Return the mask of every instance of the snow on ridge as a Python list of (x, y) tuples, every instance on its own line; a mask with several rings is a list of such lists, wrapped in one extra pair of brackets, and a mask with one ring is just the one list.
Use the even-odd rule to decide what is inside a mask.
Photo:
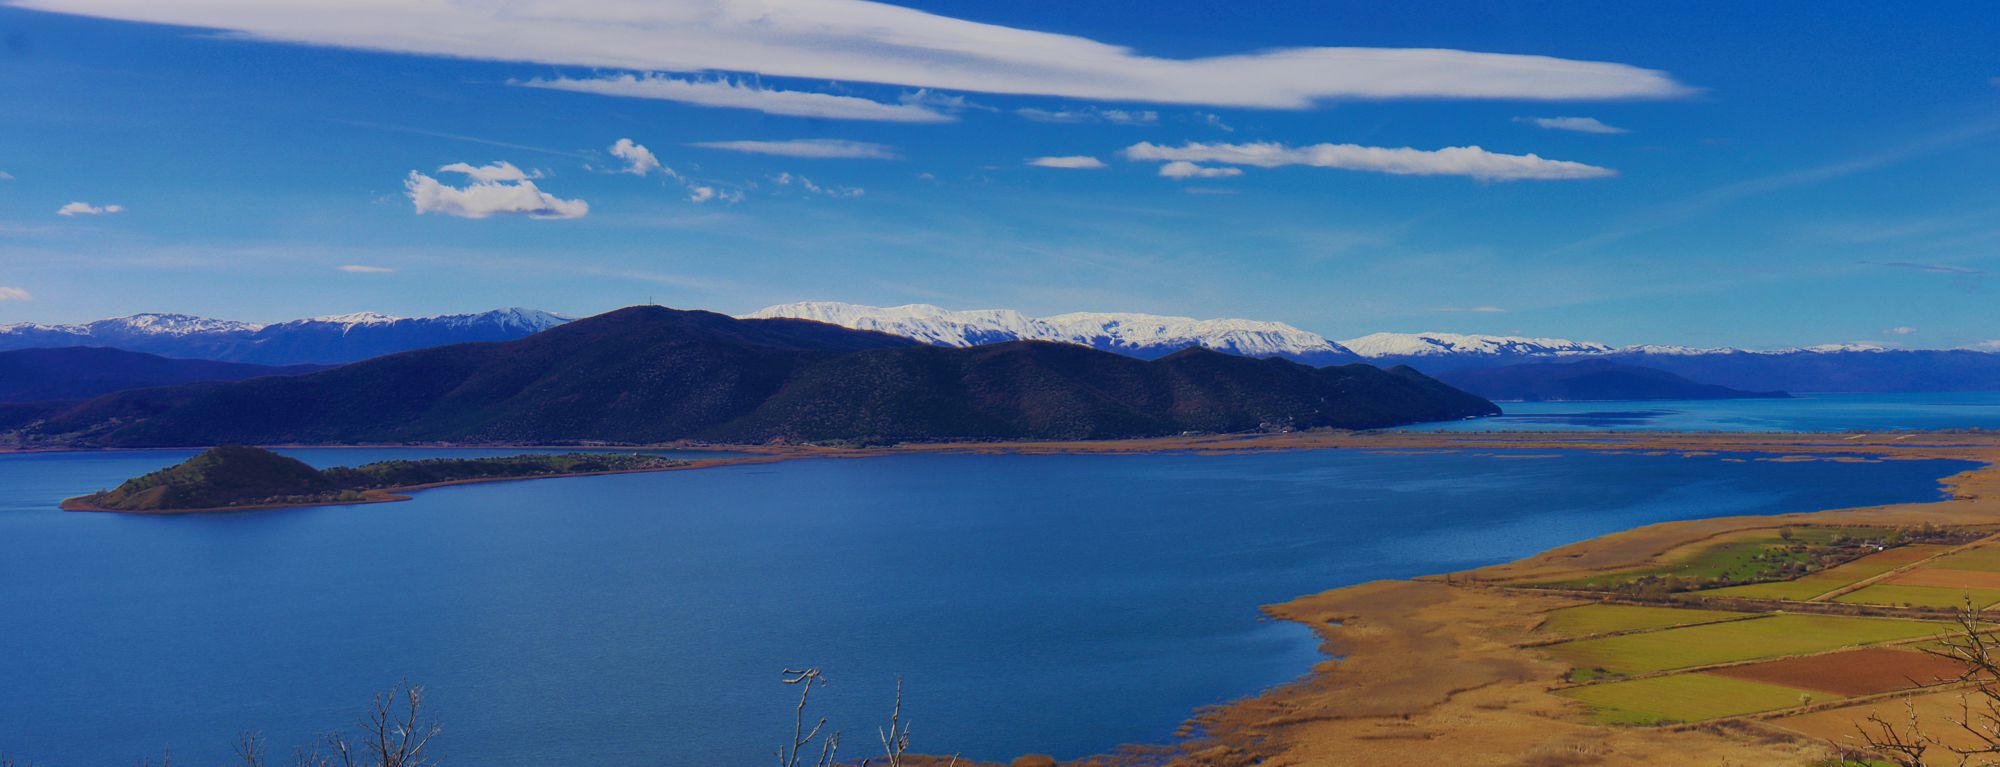
[(1132, 350), (1174, 348), (1198, 345), (1245, 356), (1300, 355), (1347, 355), (1346, 349), (1320, 336), (1282, 323), (1235, 319), (1211, 319), (1132, 313), (1079, 312), (1036, 318), (1011, 310), (949, 310), (923, 303), (884, 308), (824, 300), (771, 306), (744, 316), (751, 319), (788, 318), (815, 320), (857, 329), (891, 333), (938, 345), (959, 347), (1013, 340), (1055, 341), (1095, 347)]
[(1389, 333), (1385, 331), (1339, 342), (1363, 357), (1431, 356), (1454, 355), (1556, 355), (1603, 354), (1615, 351), (1613, 347), (1601, 343), (1572, 341), (1567, 339), (1480, 335), (1434, 332), (1412, 333)]

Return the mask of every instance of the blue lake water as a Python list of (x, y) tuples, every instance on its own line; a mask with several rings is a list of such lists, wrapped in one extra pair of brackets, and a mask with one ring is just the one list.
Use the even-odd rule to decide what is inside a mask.
[(1865, 394), (1802, 394), (1790, 399), (1759, 399), (1691, 401), (1498, 403), (1504, 414), (1498, 417), (1405, 427), (1422, 431), (1511, 431), (1648, 430), (1747, 432), (1827, 432), (1965, 428), (2000, 429), (2000, 392)]
[[(451, 764), (488, 766), (762, 764), (788, 733), (793, 691), (778, 682), (780, 668), (816, 664), (833, 680), (819, 701), (858, 757), (888, 712), (895, 675), (903, 674), (918, 747), (1001, 761), (1029, 750), (1077, 757), (1125, 742), (1165, 740), (1190, 711), (1295, 678), (1320, 657), (1305, 627), (1262, 620), (1256, 606), (1342, 585), (1485, 565), (1651, 521), (1929, 499), (1961, 462), (1781, 463), (1577, 452), (1542, 458), (1318, 451), (1248, 455), (912, 456), (797, 461), (709, 470), (461, 486), (428, 491), (405, 503), (166, 517), (59, 512), (56, 501), (187, 457), (175, 452), (0, 455), (0, 750), (45, 765), (129, 764), (171, 747), (177, 763), (220, 764), (239, 730), (263, 731), (276, 755), (357, 719), (373, 692), (405, 679), (428, 686)], [(318, 465), (475, 451), (288, 450)]]

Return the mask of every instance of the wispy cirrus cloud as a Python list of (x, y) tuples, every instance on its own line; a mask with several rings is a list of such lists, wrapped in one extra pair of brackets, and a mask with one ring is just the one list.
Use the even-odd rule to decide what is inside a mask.
[(838, 198), (857, 198), (865, 195), (865, 189), (838, 185), (823, 185), (814, 182), (810, 179), (801, 175), (784, 172), (772, 177), (771, 181), (778, 186), (787, 187), (795, 187), (809, 194)]
[(1515, 122), (1533, 125), (1544, 129), (1597, 134), (1621, 134), (1630, 133), (1628, 129), (1608, 125), (1595, 118), (1587, 117), (1516, 117)]
[(363, 274), (381, 274), (394, 273), (396, 270), (392, 268), (379, 266), (356, 264), (348, 264), (335, 267), (338, 271), (350, 273)]
[(470, 219), (482, 219), (495, 216), (518, 216), (537, 219), (575, 219), (587, 216), (589, 205), (581, 199), (564, 200), (542, 191), (526, 173), (504, 161), (486, 166), (474, 166), (464, 163), (455, 163), (439, 168), (438, 173), (454, 173), (467, 176), (468, 184), (463, 187), (451, 186), (418, 171), (410, 171), (405, 180), (406, 194), (418, 214), (437, 214)]
[(1105, 124), (1135, 126), (1153, 126), (1159, 123), (1159, 112), (1148, 110), (1107, 109), (1092, 106), (1090, 107), (1049, 110), (1033, 108), (1022, 108), (1014, 110), (1015, 114), (1034, 122), (1074, 124)]
[(622, 97), (670, 101), (710, 107), (748, 109), (775, 115), (840, 120), (928, 123), (954, 122), (957, 118), (919, 103), (890, 104), (852, 96), (771, 88), (754, 84), (721, 79), (710, 80), (682, 78), (657, 74), (643, 75), (622, 74), (588, 79), (557, 78), (516, 81), (512, 84), (526, 87)]
[(423, 0), (371, 3), (360, 13), (352, 0), (289, 0), (277, 9), (267, 0), (14, 0), (20, 7), (126, 20), (229, 30), (251, 39), (450, 57), (656, 72), (743, 72), (810, 79), (878, 83), (959, 91), (1198, 105), (1301, 109), (1332, 99), (1446, 98), (1540, 100), (1654, 99), (1683, 97), (1693, 91), (1662, 72), (1618, 63), (1440, 49), (1332, 47), (1283, 48), (1187, 59), (1161, 57), (1089, 38), (976, 22), (868, 0), (522, 0), (514, 3)]
[(56, 212), (59, 216), (101, 215), (115, 214), (124, 212), (125, 208), (121, 205), (116, 204), (98, 205), (78, 201), (68, 203), (60, 207)]
[(1909, 326), (1898, 326), (1884, 330), (1883, 334), (1887, 335), (1904, 336), (1913, 334), (1918, 332), (1917, 328)]
[(1944, 264), (1909, 262), (1862, 262), (1886, 267), (1937, 274), (1965, 276), (1979, 276), (1987, 274), (1986, 270), (1976, 268)]
[(1434, 150), (1379, 147), (1327, 143), (1298, 147), (1271, 142), (1231, 144), (1191, 142), (1175, 147), (1142, 142), (1123, 149), (1121, 154), (1128, 159), (1142, 161), (1209, 163), (1267, 168), (1286, 166), (1303, 166), (1402, 175), (1441, 176), (1463, 176), (1485, 181), (1593, 179), (1617, 175), (1610, 169), (1576, 162), (1547, 159), (1534, 154), (1516, 155), (1491, 152), (1477, 146), (1451, 147)]
[(1037, 167), (1063, 169), (1101, 169), (1106, 167), (1105, 163), (1093, 156), (1047, 156), (1035, 158), (1027, 161), (1028, 165)]
[(747, 140), (696, 142), (691, 146), (735, 152), (812, 159), (900, 159), (893, 147), (876, 143), (835, 139), (800, 139), (796, 140)]
[(21, 288), (8, 286), (0, 286), (0, 301), (25, 301), (32, 300), (33, 296), (26, 290)]

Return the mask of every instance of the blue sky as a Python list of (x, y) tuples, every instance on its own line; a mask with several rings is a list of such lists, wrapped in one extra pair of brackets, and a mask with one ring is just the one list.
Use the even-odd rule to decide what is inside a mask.
[[(1282, 320), (1338, 339), (1387, 329), (1550, 335), (1623, 343), (1768, 346), (1855, 341), (1946, 348), (2000, 339), (1992, 274), (2000, 264), (2000, 7), (1991, 4), (1466, 2), (1354, 3), (1015, 3), (712, 2), (356, 0), (0, 0), (0, 321), (75, 321), (151, 310), (265, 321), (360, 310), (426, 314), (519, 305), (583, 315), (643, 301), (732, 312), (803, 299), (1053, 312), (1127, 311)], [(635, 168), (620, 138), (642, 146), (663, 168)]]

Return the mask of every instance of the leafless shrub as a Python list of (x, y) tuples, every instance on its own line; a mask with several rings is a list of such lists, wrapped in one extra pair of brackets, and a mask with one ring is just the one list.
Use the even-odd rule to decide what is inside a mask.
[[(1957, 631), (1934, 648), (1924, 648), (1924, 652), (1963, 663), (1966, 669), (1957, 681), (1973, 683), (1970, 688), (1960, 693), (1956, 715), (1946, 715), (1928, 727), (1913, 702), (1906, 700), (1902, 722), (1893, 722), (1875, 713), (1856, 726), (1866, 749), (1903, 767), (1920, 767), (1951, 762), (1963, 767), (2000, 765), (2000, 689), (1995, 683), (2000, 677), (2000, 659), (1996, 659), (1994, 639), (1969, 603), (1956, 612)], [(1952, 735), (1948, 741), (1939, 731)], [(1938, 760), (1943, 754), (1948, 761)]]

